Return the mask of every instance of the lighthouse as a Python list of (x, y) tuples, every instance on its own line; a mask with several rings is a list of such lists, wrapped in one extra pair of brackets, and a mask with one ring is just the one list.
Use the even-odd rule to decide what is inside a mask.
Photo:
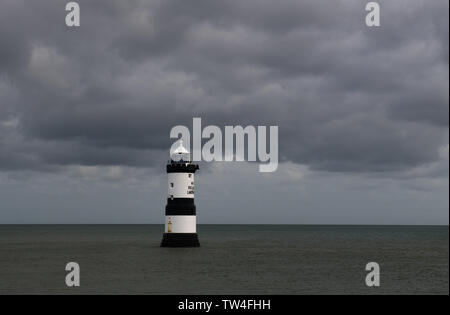
[(168, 176), (168, 193), (167, 204), (165, 210), (165, 229), (160, 247), (198, 247), (200, 246), (196, 229), (196, 207), (194, 203), (194, 175), (200, 166), (191, 162), (189, 151), (183, 147), (183, 141), (179, 139), (179, 145), (170, 155), (170, 159), (166, 168)]

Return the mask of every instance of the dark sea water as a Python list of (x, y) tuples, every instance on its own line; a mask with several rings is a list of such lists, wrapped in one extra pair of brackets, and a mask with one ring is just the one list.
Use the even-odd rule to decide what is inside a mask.
[[(49, 225), (26, 226), (2, 225), (0, 229), (0, 294), (166, 294), (449, 294), (449, 227), (411, 226), (366, 226), (274, 225), (199, 225), (198, 230), (202, 248), (159, 248), (163, 230), (163, 225)], [(81, 270), (81, 287), (71, 288), (65, 286), (65, 264), (71, 261), (79, 263)], [(367, 287), (365, 283), (365, 265), (372, 260), (380, 264), (381, 270), (381, 287)]]

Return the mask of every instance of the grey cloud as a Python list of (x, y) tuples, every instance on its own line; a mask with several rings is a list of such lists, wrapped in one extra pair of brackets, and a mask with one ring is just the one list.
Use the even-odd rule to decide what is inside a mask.
[(308, 165), (315, 170), (360, 173), (404, 171), (439, 160), (439, 149), (448, 142), (448, 2), (382, 2), (382, 28), (375, 30), (364, 27), (364, 8), (360, 1), (339, 1), (332, 4), (313, 1), (203, 1), (194, 5), (185, 1), (79, 1), (82, 11), (82, 26), (76, 30), (68, 30), (63, 23), (64, 9), (60, 1), (5, 1), (1, 3), (0, 23), (0, 78), (18, 90), (18, 99), (13, 103), (7, 93), (0, 94), (0, 115), (19, 118), (20, 124), (11, 135), (0, 137), (0, 169), (19, 169), (23, 167), (43, 169), (64, 165), (123, 165), (149, 167), (159, 162), (170, 143), (169, 130), (177, 124), (191, 125), (192, 116), (202, 117), (204, 124), (231, 125), (280, 125), (280, 159)]

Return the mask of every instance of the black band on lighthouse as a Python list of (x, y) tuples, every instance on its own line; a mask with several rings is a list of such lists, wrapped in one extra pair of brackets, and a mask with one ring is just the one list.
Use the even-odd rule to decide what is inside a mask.
[(161, 243), (161, 247), (199, 247), (200, 245), (197, 233), (164, 233), (163, 238)]
[(167, 205), (194, 205), (194, 198), (167, 198)]
[(171, 215), (196, 215), (196, 206), (193, 204), (167, 204), (165, 210), (165, 214), (166, 216)]
[(165, 215), (196, 215), (196, 207), (194, 203), (194, 199), (192, 198), (168, 198), (167, 200), (167, 204), (165, 210)]
[(171, 164), (168, 164), (166, 169), (167, 171), (167, 173), (195, 173), (199, 168), (199, 166), (195, 164), (189, 164), (172, 162)]

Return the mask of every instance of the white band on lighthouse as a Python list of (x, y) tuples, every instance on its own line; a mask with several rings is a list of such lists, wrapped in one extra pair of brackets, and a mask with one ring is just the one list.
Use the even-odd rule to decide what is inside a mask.
[(166, 216), (165, 219), (165, 233), (196, 233), (196, 216), (194, 215), (175, 215), (173, 216)]
[(168, 173), (168, 198), (194, 198), (194, 173)]

